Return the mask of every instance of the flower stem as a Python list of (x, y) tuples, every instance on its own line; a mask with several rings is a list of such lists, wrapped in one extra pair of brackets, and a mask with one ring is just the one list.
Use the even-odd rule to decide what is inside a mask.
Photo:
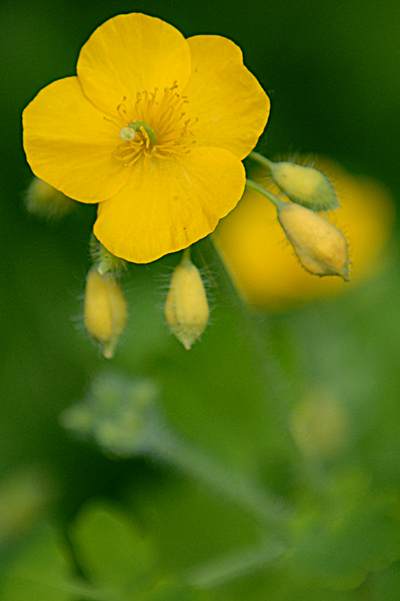
[(212, 457), (200, 451), (166, 427), (161, 426), (154, 434), (151, 443), (148, 447), (149, 451), (163, 461), (166, 461), (177, 467), (185, 474), (192, 477), (205, 484), (211, 490), (218, 494), (219, 493), (232, 500), (248, 512), (250, 511), (261, 522), (268, 525), (284, 524), (288, 517), (288, 511), (281, 499), (275, 497), (264, 488), (259, 487), (242, 473), (237, 473), (222, 465)]
[(269, 400), (269, 408), (275, 408), (275, 415), (277, 427), (281, 426), (286, 432), (286, 416), (282, 417), (281, 412), (286, 405), (288, 400), (292, 395), (282, 367), (272, 347), (270, 332), (270, 321), (265, 313), (261, 313), (245, 302), (235, 286), (219, 251), (215, 246), (212, 237), (208, 236), (199, 243), (205, 262), (213, 268), (216, 274), (219, 286), (224, 289), (224, 297), (230, 300), (233, 307), (241, 318), (241, 323), (251, 347), (257, 368), (261, 374), (262, 392), (265, 398)]
[(270, 170), (273, 164), (274, 163), (259, 153), (254, 151), (250, 153), (249, 158), (251, 159)]
[(268, 541), (265, 541), (260, 544), (245, 548), (239, 551), (217, 558), (213, 558), (211, 562), (207, 562), (199, 566), (193, 568), (185, 574), (185, 580), (195, 586), (206, 589), (221, 585), (260, 569), (264, 568), (282, 556), (287, 551), (287, 547), (280, 542), (272, 539), (268, 536)]
[(250, 179), (246, 179), (246, 188), (257, 192), (261, 194), (270, 200), (274, 205), (278, 211), (284, 206), (288, 204), (281, 200), (275, 195), (266, 188), (260, 184)]
[(62, 598), (67, 594), (68, 598), (79, 599), (83, 601), (129, 601), (130, 597), (129, 598), (124, 595), (121, 595), (119, 591), (102, 586), (101, 588), (86, 581), (81, 579), (68, 579), (68, 581), (65, 580), (61, 583), (51, 583), (52, 588), (56, 591), (63, 593)]

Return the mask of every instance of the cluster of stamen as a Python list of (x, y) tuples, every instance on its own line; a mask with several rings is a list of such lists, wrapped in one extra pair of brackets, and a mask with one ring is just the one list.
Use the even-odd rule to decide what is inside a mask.
[(116, 108), (120, 121), (114, 124), (118, 127), (122, 142), (113, 154), (127, 166), (131, 166), (142, 157), (146, 160), (151, 158), (170, 159), (176, 155), (189, 153), (196, 143), (193, 135), (192, 128), (197, 121), (186, 117), (184, 106), (188, 101), (187, 97), (176, 92), (178, 85), (176, 81), (172, 86), (166, 88), (161, 93), (157, 88), (152, 92), (138, 92), (134, 106), (128, 106), (127, 98)]

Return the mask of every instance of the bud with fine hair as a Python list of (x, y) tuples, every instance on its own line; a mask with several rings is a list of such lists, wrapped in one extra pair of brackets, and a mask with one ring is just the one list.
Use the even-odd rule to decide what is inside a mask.
[(315, 211), (319, 211), (335, 209), (339, 207), (334, 187), (328, 177), (321, 171), (314, 167), (301, 165), (291, 162), (276, 162), (268, 161), (272, 179), (284, 194), (292, 201), (307, 207)]
[(25, 199), (28, 211), (38, 216), (53, 219), (57, 219), (62, 217), (73, 209), (76, 205), (75, 201), (65, 195), (46, 182), (35, 176), (27, 190)]
[(349, 281), (348, 265), (349, 265), (347, 240), (340, 230), (326, 219), (313, 211), (297, 204), (280, 202), (277, 207), (279, 221), (284, 230), (286, 235), (302, 265), (310, 273), (321, 276), (332, 275), (341, 276), (345, 281)]
[(89, 272), (87, 276), (84, 305), (84, 320), (86, 329), (90, 336), (101, 345), (103, 354), (105, 358), (110, 359), (114, 356), (117, 344), (122, 333), (125, 327), (127, 315), (127, 307), (125, 298), (115, 277), (111, 274), (101, 275), (94, 266)]
[(174, 270), (171, 280), (165, 306), (165, 314), (168, 325), (173, 333), (188, 351), (194, 342), (201, 336), (208, 322), (209, 316), (209, 309), (205, 289), (198, 269), (192, 262), (190, 258), (190, 251), (187, 249), (184, 253), (181, 261)]

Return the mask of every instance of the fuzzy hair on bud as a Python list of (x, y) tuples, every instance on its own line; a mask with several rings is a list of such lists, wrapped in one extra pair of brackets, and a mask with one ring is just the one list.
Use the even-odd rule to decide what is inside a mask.
[(110, 360), (114, 356), (117, 344), (122, 333), (125, 327), (127, 315), (127, 307), (125, 298), (117, 281), (111, 274), (101, 275), (96, 268), (92, 268), (87, 275), (84, 305), (84, 321), (86, 329), (89, 335), (101, 345), (104, 357)]
[(326, 219), (311, 210), (297, 204), (283, 203), (278, 207), (278, 219), (286, 235), (302, 265), (310, 273), (321, 276), (332, 275), (341, 276), (345, 281), (349, 281), (348, 265), (349, 265), (347, 240), (339, 229)]
[(172, 332), (183, 345), (188, 351), (193, 344), (201, 335), (205, 329), (209, 318), (209, 308), (206, 294), (203, 282), (199, 271), (190, 258), (189, 252), (185, 251), (182, 260), (175, 269), (172, 276), (165, 306), (165, 314), (167, 322)]
[(27, 208), (29, 212), (38, 216), (50, 219), (57, 219), (62, 217), (73, 209), (76, 205), (75, 201), (65, 195), (46, 182), (35, 176), (26, 192), (25, 199)]
[(114, 275), (120, 275), (122, 271), (126, 269), (127, 265), (125, 260), (115, 256), (100, 243), (93, 234), (90, 241), (90, 253), (94, 266), (100, 275), (104, 275), (111, 272)]
[(339, 207), (334, 187), (328, 177), (321, 171), (313, 167), (305, 166), (290, 162), (270, 162), (269, 166), (272, 179), (284, 194), (291, 200), (315, 211), (321, 211), (335, 209)]

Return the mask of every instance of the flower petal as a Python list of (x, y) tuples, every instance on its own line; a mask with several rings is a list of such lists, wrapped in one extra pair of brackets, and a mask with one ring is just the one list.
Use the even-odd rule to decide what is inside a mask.
[(187, 40), (191, 51), (192, 61), (192, 74), (189, 82), (184, 91), (189, 100), (186, 111), (193, 118), (198, 118), (195, 134), (197, 144), (201, 146), (209, 146), (225, 148), (242, 160), (254, 147), (267, 122), (270, 104), (269, 99), (255, 78), (243, 64), (242, 52), (234, 43), (225, 38), (217, 36), (195, 36)]
[(178, 30), (160, 19), (141, 14), (133, 13), (114, 17), (99, 27), (81, 49), (77, 67), (78, 76), (85, 93), (97, 107), (114, 114), (118, 105), (127, 97), (128, 104), (135, 101), (137, 92), (147, 91), (152, 93), (155, 87), (162, 89), (173, 84), (176, 79), (181, 89), (188, 81), (191, 67), (190, 52), (186, 40)]
[(129, 173), (120, 162), (113, 157), (112, 153), (120, 142), (119, 133), (114, 124), (106, 120), (103, 113), (88, 101), (83, 93), (77, 77), (70, 77), (55, 82), (44, 88), (28, 106), (23, 113), (24, 137), (24, 146), (28, 161), (35, 175), (70, 197), (83, 202), (96, 202), (109, 198), (115, 194), (127, 178)]
[(118, 256), (136, 263), (145, 263), (153, 261), (166, 254), (177, 251), (190, 245), (214, 230), (219, 220), (233, 209), (242, 195), (245, 183), (245, 173), (242, 163), (233, 155), (224, 149), (212, 148), (194, 148), (191, 153), (177, 160), (153, 162), (150, 168), (144, 171), (141, 164), (132, 170), (132, 176), (126, 186), (112, 199), (99, 205), (98, 218), (94, 227), (95, 235), (109, 251)]

